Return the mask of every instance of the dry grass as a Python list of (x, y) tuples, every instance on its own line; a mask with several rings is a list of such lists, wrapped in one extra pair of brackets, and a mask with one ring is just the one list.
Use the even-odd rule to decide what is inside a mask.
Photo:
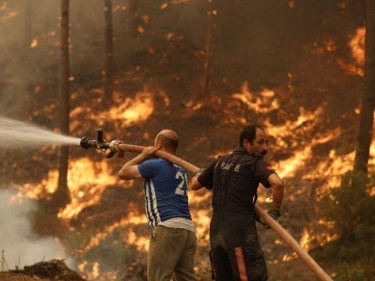
[[(0, 280), (3, 281), (34, 281), (37, 279), (35, 278), (21, 273), (7, 272), (0, 272)], [(55, 279), (38, 278), (39, 281), (50, 281)]]

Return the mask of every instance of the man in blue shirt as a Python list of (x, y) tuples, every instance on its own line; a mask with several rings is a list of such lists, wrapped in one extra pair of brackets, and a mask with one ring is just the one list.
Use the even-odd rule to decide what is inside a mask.
[(187, 175), (185, 170), (178, 166), (161, 158), (155, 158), (154, 154), (158, 150), (170, 153), (175, 154), (178, 147), (178, 136), (173, 130), (166, 129), (159, 132), (154, 141), (154, 146), (147, 147), (137, 156), (123, 165), (118, 174), (119, 178), (124, 180), (137, 179), (144, 179), (145, 209), (148, 222), (152, 230), (147, 261), (147, 277), (148, 281), (170, 281), (172, 274), (177, 281), (197, 281), (194, 269), (194, 257), (197, 246), (197, 240), (194, 227), (188, 205), (187, 184)]

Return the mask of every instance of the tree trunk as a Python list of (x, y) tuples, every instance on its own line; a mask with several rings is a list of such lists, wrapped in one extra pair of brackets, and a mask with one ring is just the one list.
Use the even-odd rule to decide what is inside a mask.
[(356, 152), (354, 166), (354, 171), (367, 173), (370, 148), (372, 139), (373, 117), (375, 106), (375, 0), (366, 0), (366, 21), (365, 26), (366, 30), (365, 39), (365, 56), (364, 79), (364, 88), (360, 118), (359, 131), (358, 135)]
[(129, 33), (131, 38), (135, 38), (137, 35), (137, 21), (138, 17), (137, 10), (137, 1), (140, 1), (138, 0), (129, 0), (128, 12), (127, 15), (128, 15), (127, 20), (127, 27), (128, 33)]
[(209, 8), (207, 14), (208, 18), (207, 29), (206, 39), (205, 54), (204, 71), (203, 80), (202, 95), (203, 97), (207, 97), (210, 89), (210, 70), (211, 66), (212, 44), (212, 24), (213, 13), (212, 4), (212, 0), (208, 0), (208, 6)]
[(32, 14), (33, 10), (31, 1), (26, 1), (24, 9), (25, 16), (24, 21), (24, 43), (23, 50), (18, 57), (24, 66), (24, 71), (19, 73), (22, 75), (21, 81), (24, 81), (24, 86), (23, 86), (26, 91), (27, 95), (25, 97), (25, 101), (26, 109), (24, 114), (27, 114), (32, 111), (32, 102), (30, 102), (33, 98), (33, 91), (34, 89), (31, 76), (30, 74), (34, 73), (33, 69), (32, 56), (32, 49), (33, 27), (32, 22), (33, 24), (33, 19)]
[(25, 8), (25, 29), (24, 44), (25, 48), (29, 49), (32, 42), (32, 5), (31, 1), (27, 1), (25, 5), (26, 5)]
[[(65, 135), (69, 135), (69, 115), (70, 111), (69, 78), (69, 0), (62, 0), (61, 3), (62, 4), (61, 19), (60, 56), (60, 70), (59, 93), (61, 101), (61, 133)], [(62, 146), (60, 153), (60, 164), (57, 190), (54, 195), (54, 203), (56, 204), (56, 208), (65, 206), (70, 200), (69, 190), (67, 185), (68, 163), (69, 150), (68, 146)]]
[(113, 69), (114, 65), (113, 58), (113, 37), (112, 14), (112, 5), (111, 0), (104, 0), (104, 11), (105, 33), (105, 65), (104, 78), (103, 76), (104, 82), (104, 87), (105, 91), (104, 96), (104, 103), (108, 105), (113, 99)]

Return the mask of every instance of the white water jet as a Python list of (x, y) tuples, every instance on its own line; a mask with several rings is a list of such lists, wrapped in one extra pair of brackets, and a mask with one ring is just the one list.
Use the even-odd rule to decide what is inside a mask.
[(59, 134), (39, 127), (35, 125), (29, 124), (16, 120), (3, 117), (0, 116), (0, 149), (10, 149), (33, 148), (49, 145), (80, 145), (80, 138), (71, 137)]

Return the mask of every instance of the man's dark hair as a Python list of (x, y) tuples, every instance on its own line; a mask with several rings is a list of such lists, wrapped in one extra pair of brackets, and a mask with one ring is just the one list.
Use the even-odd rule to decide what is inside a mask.
[(257, 125), (249, 125), (245, 127), (242, 129), (239, 139), (239, 144), (242, 148), (243, 144), (243, 142), (246, 138), (252, 145), (256, 136), (256, 130), (257, 128), (263, 130), (264, 132), (263, 128)]

